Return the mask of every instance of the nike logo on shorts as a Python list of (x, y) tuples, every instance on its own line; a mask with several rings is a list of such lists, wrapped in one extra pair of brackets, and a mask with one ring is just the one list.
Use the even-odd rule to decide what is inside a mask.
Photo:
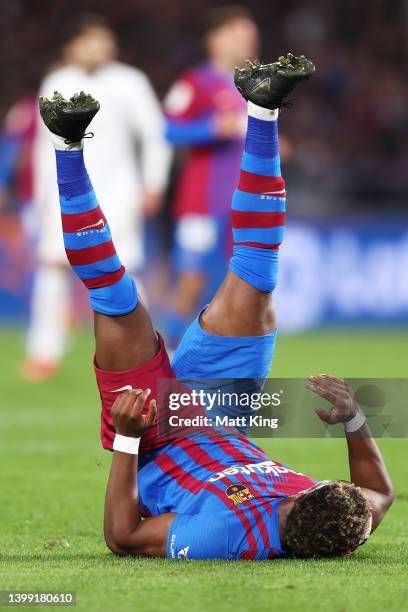
[(110, 391), (112, 393), (117, 393), (125, 391), (130, 391), (134, 388), (130, 385), (126, 385), (122, 387), (121, 388)]

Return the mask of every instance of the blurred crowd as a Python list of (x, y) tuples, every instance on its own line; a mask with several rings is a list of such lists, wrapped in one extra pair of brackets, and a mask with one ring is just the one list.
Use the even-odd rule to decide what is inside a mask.
[[(250, 7), (259, 25), (262, 43), (261, 58), (270, 59), (287, 49), (307, 54), (316, 60), (318, 75), (297, 99), (289, 119), (281, 118), (285, 140), (284, 155), (287, 159), (287, 174), (293, 189), (292, 209), (301, 214), (323, 214), (338, 209), (377, 209), (386, 203), (387, 207), (404, 207), (407, 189), (406, 168), (408, 153), (406, 106), (408, 98), (406, 78), (407, 60), (406, 36), (408, 19), (406, 0), (372, 0), (368, 3), (345, 0), (299, 2), (288, 0), (284, 3), (251, 0)], [(4, 117), (11, 104), (22, 95), (35, 92), (44, 73), (55, 61), (64, 27), (77, 11), (96, 11), (108, 17), (118, 35), (123, 60), (139, 67), (149, 76), (159, 96), (163, 97), (176, 76), (188, 66), (198, 61), (204, 55), (199, 41), (200, 17), (207, 9), (220, 3), (213, 0), (194, 0), (193, 4), (178, 0), (122, 0), (119, 4), (108, 0), (84, 0), (74, 3), (67, 1), (15, 0), (11, 3), (3, 0), (0, 15), (0, 30), (2, 41), (0, 76), (3, 84), (0, 114)]]

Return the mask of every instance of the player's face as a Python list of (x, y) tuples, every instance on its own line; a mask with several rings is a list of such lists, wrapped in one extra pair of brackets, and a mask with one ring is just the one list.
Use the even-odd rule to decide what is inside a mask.
[(259, 37), (257, 28), (254, 22), (246, 18), (237, 18), (232, 20), (209, 35), (208, 42), (208, 47), (210, 55), (213, 53), (232, 65), (244, 63), (244, 59), (253, 58), (257, 55), (259, 48)]
[(85, 31), (67, 45), (66, 50), (66, 58), (68, 62), (77, 64), (86, 70), (91, 71), (96, 70), (114, 59), (117, 50), (115, 38), (111, 31), (102, 27), (92, 27)]

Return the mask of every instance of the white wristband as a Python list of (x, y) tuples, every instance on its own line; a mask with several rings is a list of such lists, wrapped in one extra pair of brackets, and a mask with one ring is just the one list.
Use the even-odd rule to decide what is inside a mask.
[(140, 438), (136, 438), (124, 436), (116, 433), (113, 444), (113, 450), (114, 450), (130, 454), (137, 455), (138, 453), (140, 442)]
[(356, 432), (358, 430), (363, 426), (366, 421), (366, 417), (365, 416), (360, 409), (359, 409), (354, 417), (350, 420), (344, 423), (344, 428), (345, 432), (350, 433)]

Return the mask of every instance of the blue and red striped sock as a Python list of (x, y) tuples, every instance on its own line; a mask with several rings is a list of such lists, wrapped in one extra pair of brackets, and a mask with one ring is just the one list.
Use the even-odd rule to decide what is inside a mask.
[(99, 205), (84, 164), (83, 149), (78, 150), (56, 150), (57, 173), (64, 242), (67, 257), (74, 271), (88, 289), (91, 307), (96, 311), (111, 316), (118, 316), (126, 314), (134, 310), (138, 302), (136, 285), (119, 260), (113, 243), (109, 226)]
[(232, 201), (233, 253), (229, 268), (240, 277), (259, 290), (269, 293), (275, 289), (277, 279), (279, 247), (283, 239), (284, 232), (286, 193), (284, 180), (281, 175), (277, 119), (278, 111), (272, 111), (258, 107), (248, 102), (248, 127), (241, 167), (240, 179)]

